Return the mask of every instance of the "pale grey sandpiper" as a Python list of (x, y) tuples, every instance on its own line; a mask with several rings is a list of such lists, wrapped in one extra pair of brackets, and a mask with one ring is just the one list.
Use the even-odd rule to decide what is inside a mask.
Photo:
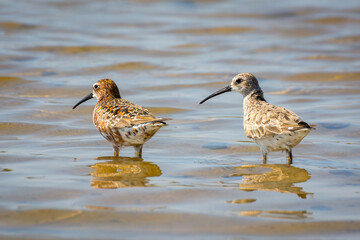
[(287, 155), (288, 163), (292, 164), (292, 148), (296, 146), (316, 125), (309, 125), (293, 112), (283, 107), (273, 105), (269, 103), (264, 99), (264, 95), (255, 76), (249, 73), (241, 73), (234, 77), (230, 85), (223, 88), (212, 94), (200, 102), (200, 105), (211, 98), (226, 92), (235, 91), (241, 93), (244, 98), (243, 103), (244, 117), (243, 122), (245, 134), (247, 137), (253, 139), (259, 147), (262, 153), (263, 164), (267, 162), (267, 156), (270, 151), (285, 151)]

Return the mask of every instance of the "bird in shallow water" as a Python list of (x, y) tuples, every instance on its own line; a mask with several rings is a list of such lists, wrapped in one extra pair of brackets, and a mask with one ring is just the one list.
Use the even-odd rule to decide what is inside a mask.
[(234, 77), (230, 85), (215, 92), (200, 102), (200, 105), (211, 98), (226, 92), (235, 91), (241, 93), (244, 98), (243, 104), (244, 116), (244, 129), (246, 137), (253, 139), (260, 148), (262, 155), (263, 163), (267, 163), (267, 156), (270, 151), (285, 151), (288, 159), (288, 163), (292, 164), (292, 148), (296, 146), (316, 125), (309, 125), (293, 112), (285, 108), (268, 103), (264, 98), (263, 92), (261, 89), (255, 76), (249, 73), (241, 73)]
[(98, 99), (93, 112), (93, 122), (101, 135), (113, 145), (114, 156), (119, 156), (120, 149), (125, 146), (133, 146), (135, 150), (135, 156), (141, 158), (143, 145), (147, 141), (162, 127), (166, 124), (165, 120), (172, 120), (169, 118), (157, 118), (146, 109), (127, 100), (121, 98), (118, 88), (114, 81), (110, 79), (102, 79), (93, 84), (93, 91), (77, 103), (73, 108), (74, 109), (82, 103), (92, 98)]

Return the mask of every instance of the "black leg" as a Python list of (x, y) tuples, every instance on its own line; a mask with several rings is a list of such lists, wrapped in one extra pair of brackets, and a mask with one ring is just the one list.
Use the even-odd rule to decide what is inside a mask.
[(136, 145), (138, 146), (134, 146), (135, 152), (135, 157), (140, 158), (142, 158), (142, 151), (143, 145)]
[(287, 157), (288, 163), (289, 165), (293, 163), (292, 150), (290, 148), (290, 150), (285, 152), (287, 152)]
[(113, 146), (113, 152), (115, 157), (118, 157), (119, 155), (119, 150), (120, 150), (119, 146)]
[(262, 163), (265, 164), (267, 163), (267, 153), (262, 152)]

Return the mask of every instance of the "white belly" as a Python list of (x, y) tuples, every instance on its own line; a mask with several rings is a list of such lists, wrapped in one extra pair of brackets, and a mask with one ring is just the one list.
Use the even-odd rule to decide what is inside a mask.
[(130, 127), (126, 127), (119, 129), (119, 132), (124, 142), (123, 144), (126, 146), (137, 145), (141, 145), (143, 144), (153, 136), (164, 124), (159, 122), (160, 123), (146, 123), (137, 125)]
[(310, 132), (310, 129), (302, 129), (304, 130), (300, 130), (292, 132), (280, 134), (276, 134), (272, 136), (265, 137), (258, 139), (254, 139), (254, 140), (259, 146), (261, 150), (265, 150), (266, 152), (275, 151), (290, 150), (298, 144), (299, 144), (302, 139)]

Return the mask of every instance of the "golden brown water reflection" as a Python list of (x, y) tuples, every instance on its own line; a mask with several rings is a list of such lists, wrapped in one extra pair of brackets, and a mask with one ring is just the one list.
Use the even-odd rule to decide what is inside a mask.
[[(358, 239), (360, 230), (359, 172), (360, 166), (360, 133), (359, 114), (360, 73), (359, 0), (339, 1), (273, 1), (199, 0), (153, 1), (139, 0), (133, 1), (1, 0), (0, 8), (0, 239), (184, 239), (261, 239), (265, 237), (276, 239)], [(210, 93), (229, 83), (233, 76), (240, 72), (251, 72), (257, 76), (269, 102), (289, 108), (311, 124), (318, 124), (317, 130), (312, 132), (294, 150), (294, 165), (287, 165), (282, 153), (271, 153), (267, 165), (261, 165), (259, 148), (244, 135), (242, 123), (242, 96), (233, 92), (199, 106), (199, 102)], [(145, 144), (142, 160), (128, 157), (133, 155), (133, 149), (124, 149), (118, 158), (104, 157), (112, 154), (112, 146), (103, 139), (92, 124), (92, 111), (96, 100), (91, 100), (74, 110), (70, 108), (82, 97), (89, 93), (94, 82), (105, 77), (115, 80), (123, 97), (150, 109), (156, 116), (174, 119)]]
[(238, 176), (242, 176), (243, 178), (242, 183), (239, 184), (240, 189), (244, 191), (252, 191), (257, 190), (274, 191), (284, 193), (292, 193), (296, 194), (301, 198), (307, 198), (308, 195), (312, 195), (312, 193), (304, 192), (302, 187), (298, 187), (294, 185), (296, 183), (305, 182), (310, 179), (310, 175), (305, 169), (299, 168), (286, 164), (265, 164), (261, 165), (246, 165), (239, 167), (235, 167), (236, 173), (229, 174), (229, 177)]
[(143, 187), (148, 186), (150, 177), (156, 177), (162, 175), (161, 170), (158, 165), (148, 162), (144, 161), (140, 158), (118, 157), (100, 157), (95, 160), (111, 160), (109, 161), (96, 163), (90, 167), (96, 171), (91, 172), (92, 179), (91, 184), (92, 187), (97, 188), (109, 189), (114, 188), (137, 187)]
[(250, 216), (263, 217), (279, 219), (287, 219), (291, 220), (298, 219), (305, 219), (312, 215), (310, 214), (306, 211), (287, 211), (279, 210), (265, 211), (261, 211), (253, 210), (251, 211), (241, 211), (239, 215), (242, 216)]

